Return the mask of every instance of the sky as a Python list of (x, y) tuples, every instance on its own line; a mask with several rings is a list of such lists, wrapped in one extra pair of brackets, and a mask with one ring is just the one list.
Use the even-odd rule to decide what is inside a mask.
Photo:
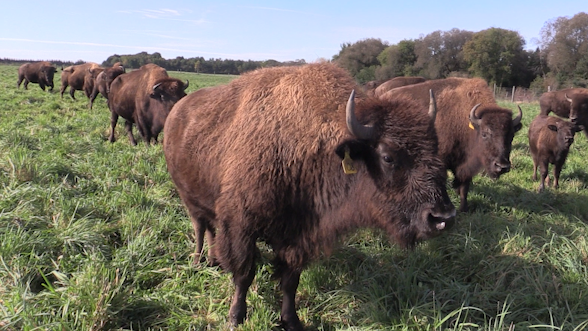
[(135, 54), (144, 51), (150, 53), (158, 52), (166, 59), (179, 57), (190, 58), (195, 57), (262, 61), (272, 59), (282, 62), (304, 59), (307, 63), (330, 58), (339, 53), (343, 43), (353, 43), (368, 38), (378, 38), (391, 45), (405, 39), (416, 39), (438, 30), (448, 31), (454, 28), (476, 32), (493, 27), (517, 31), (526, 40), (526, 49), (536, 49), (541, 30), (545, 23), (561, 16), (571, 17), (580, 12), (588, 12), (587, 0), (481, 1), (424, 0), (382, 1), (323, 1), (319, 0), (275, 1), (241, 1), (227, 0), (205, 1), (150, 1), (108, 1), (24, 1), (12, 0), (3, 2), (0, 14), (0, 58), (35, 60), (89, 61), (101, 63), (111, 55)]

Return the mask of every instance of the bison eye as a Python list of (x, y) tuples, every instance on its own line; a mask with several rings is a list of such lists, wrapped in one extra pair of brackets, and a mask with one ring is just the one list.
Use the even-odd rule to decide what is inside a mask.
[(393, 163), (393, 161), (392, 157), (391, 157), (387, 155), (383, 156), (382, 158), (384, 162), (389, 164)]

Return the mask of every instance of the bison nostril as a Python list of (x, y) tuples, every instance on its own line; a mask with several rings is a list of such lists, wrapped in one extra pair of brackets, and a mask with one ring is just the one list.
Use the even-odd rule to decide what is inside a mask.
[(428, 217), (428, 221), (434, 224), (435, 228), (440, 231), (449, 228), (453, 225), (455, 216), (456, 216), (456, 211), (453, 207), (450, 211), (442, 212), (438, 212), (430, 211)]

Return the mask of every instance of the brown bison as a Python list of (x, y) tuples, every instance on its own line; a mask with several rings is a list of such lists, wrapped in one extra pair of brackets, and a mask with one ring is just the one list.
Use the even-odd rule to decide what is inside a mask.
[(521, 129), (522, 112), (520, 108), (516, 118), (512, 120), (512, 111), (498, 106), (495, 101), (493, 94), (484, 80), (477, 78), (472, 79), (460, 78), (449, 78), (437, 80), (431, 80), (419, 84), (400, 87), (389, 91), (379, 98), (386, 100), (393, 100), (402, 96), (410, 97), (424, 105), (422, 98), (427, 96), (430, 88), (436, 93), (438, 114), (435, 124), (439, 141), (439, 155), (443, 161), (446, 168), (454, 174), (453, 186), (460, 196), (460, 211), (468, 211), (467, 197), (472, 178), (483, 169), (491, 178), (496, 179), (510, 170), (510, 155), (512, 142), (515, 133)]
[(588, 137), (588, 89), (580, 88), (573, 88), (556, 91), (543, 93), (540, 98), (539, 101), (541, 111), (540, 112), (541, 115), (547, 115), (552, 112), (561, 117), (565, 118), (569, 118), (572, 122), (583, 126), (585, 135)]
[(196, 232), (209, 230), (216, 256), (222, 267), (232, 273), (236, 289), (228, 316), (233, 326), (242, 323), (246, 316), (246, 294), (254, 278), (257, 252), (256, 240), (264, 240), (274, 251), (275, 276), (279, 278), (283, 295), (281, 321), (286, 330), (304, 330), (295, 309), (295, 298), (301, 272), (313, 258), (330, 251), (339, 236), (361, 227), (380, 228), (403, 247), (410, 247), (422, 240), (439, 235), (453, 224), (455, 210), (446, 191), (446, 172), (437, 154), (437, 140), (433, 122), (434, 106), (430, 117), (419, 104), (403, 96), (389, 102), (367, 97), (360, 90), (357, 102), (353, 90), (358, 88), (348, 73), (333, 64), (323, 63), (303, 66), (260, 69), (243, 75), (227, 85), (199, 90), (178, 102), (171, 111), (164, 129), (164, 150), (169, 172), (189, 213)]
[(560, 173), (565, 162), (570, 148), (574, 140), (574, 136), (576, 132), (583, 130), (583, 127), (556, 117), (543, 115), (538, 115), (530, 124), (528, 133), (529, 145), (534, 165), (533, 180), (537, 180), (537, 168), (540, 167), (541, 180), (538, 189), (539, 193), (544, 190), (546, 177), (549, 185), (548, 172), (549, 164), (553, 164), (554, 168), (553, 172), (554, 178), (554, 188), (559, 188), (559, 179)]
[(416, 84), (426, 81), (426, 79), (422, 77), (395, 77), (381, 84), (375, 88), (373, 96), (380, 97), (388, 91), (392, 89), (404, 86)]
[(43, 61), (42, 62), (26, 63), (20, 66), (18, 70), (18, 76), (17, 87), (18, 89), (24, 80), (24, 90), (28, 89), (28, 83), (38, 83), (41, 89), (44, 91), (46, 86), (50, 87), (49, 91), (52, 91), (54, 87), (54, 73), (56, 72), (56, 68), (49, 63), (51, 62)]
[(178, 79), (169, 77), (166, 70), (154, 64), (146, 64), (140, 68), (127, 74), (116, 77), (110, 86), (110, 91), (108, 95), (108, 105), (111, 112), (111, 133), (109, 139), (110, 143), (115, 141), (114, 134), (119, 115), (126, 120), (125, 127), (130, 141), (133, 145), (137, 145), (132, 132), (132, 123), (136, 124), (139, 133), (148, 146), (152, 139), (157, 143), (158, 136), (164, 126), (166, 118), (174, 104), (186, 95), (185, 90), (188, 86), (189, 82), (184, 83)]
[(91, 70), (95, 68), (101, 67), (95, 63), (88, 62), (83, 64), (70, 66), (62, 70), (61, 77), (61, 83), (60, 94), (63, 98), (63, 94), (68, 86), (70, 87), (69, 93), (71, 98), (75, 100), (75, 96), (74, 94), (76, 90), (80, 90), (85, 92), (87, 97), (90, 97), (86, 90), (84, 90), (84, 84), (86, 80), (86, 76), (91, 74)]
[(106, 68), (102, 71), (96, 76), (93, 84), (93, 88), (89, 98), (89, 108), (92, 109), (94, 101), (99, 93), (106, 99), (108, 99), (108, 94), (110, 86), (113, 80), (121, 74), (125, 73), (125, 69), (119, 61), (109, 68)]

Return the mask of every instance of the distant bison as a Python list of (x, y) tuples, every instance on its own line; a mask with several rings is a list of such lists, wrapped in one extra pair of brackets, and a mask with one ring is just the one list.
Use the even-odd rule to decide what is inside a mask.
[(108, 105), (111, 112), (111, 133), (109, 139), (110, 143), (115, 141), (114, 134), (119, 115), (126, 120), (125, 126), (130, 142), (136, 146), (136, 141), (132, 133), (132, 123), (136, 124), (138, 131), (148, 146), (153, 139), (156, 144), (158, 136), (164, 126), (165, 121), (173, 105), (186, 95), (185, 91), (189, 83), (184, 84), (181, 80), (169, 77), (166, 70), (154, 64), (146, 64), (137, 70), (116, 77), (110, 86), (110, 91), (108, 95)]
[(395, 77), (381, 84), (375, 88), (374, 93), (374, 97), (379, 97), (384, 94), (388, 91), (392, 89), (404, 86), (411, 85), (419, 83), (426, 81), (426, 79), (422, 77)]
[(295, 309), (295, 297), (301, 273), (311, 260), (331, 250), (338, 237), (357, 228), (367, 227), (382, 229), (403, 247), (412, 247), (419, 241), (439, 235), (453, 224), (455, 211), (446, 191), (446, 172), (437, 154), (437, 140), (433, 122), (435, 107), (429, 105), (430, 97), (425, 95), (424, 107), (405, 96), (386, 101), (366, 97), (360, 89), (357, 102), (353, 90), (359, 89), (349, 74), (333, 64), (321, 63), (295, 67), (266, 68), (244, 74), (227, 85), (199, 90), (182, 99), (173, 108), (164, 127), (164, 151), (169, 172), (189, 213), (196, 231), (208, 231), (221, 266), (232, 273), (236, 289), (229, 313), (230, 322), (236, 326), (244, 321), (247, 312), (246, 295), (256, 273), (257, 240), (264, 240), (274, 251), (274, 270), (283, 294), (281, 321), (286, 330), (304, 330)]
[(125, 69), (119, 61), (109, 68), (106, 68), (97, 75), (93, 83), (93, 88), (89, 98), (89, 108), (92, 109), (94, 101), (99, 93), (107, 100), (110, 86), (113, 80), (121, 74), (125, 73)]
[(19, 89), (21, 82), (25, 81), (23, 85), (25, 90), (28, 89), (28, 83), (38, 83), (41, 89), (44, 91), (46, 86), (50, 87), (49, 91), (52, 91), (54, 87), (54, 75), (56, 68), (52, 66), (50, 62), (42, 61), (43, 62), (26, 63), (20, 66), (18, 70), (18, 76), (17, 87)]
[[(83, 64), (70, 66), (64, 69), (61, 74), (61, 83), (60, 94), (63, 98), (63, 94), (68, 86), (70, 87), (70, 93), (71, 98), (75, 100), (75, 96), (74, 94), (76, 90), (84, 91), (86, 93), (88, 92), (84, 90), (84, 84), (86, 80), (86, 76), (91, 74), (90, 70), (101, 67), (96, 63), (87, 62)], [(89, 98), (89, 93), (85, 95)]]
[(572, 122), (583, 126), (585, 135), (588, 137), (588, 89), (580, 88), (573, 88), (556, 91), (543, 93), (539, 100), (541, 111), (539, 112), (543, 115), (547, 115), (552, 112), (561, 117), (565, 118), (569, 118)]
[(453, 186), (460, 195), (460, 211), (468, 211), (467, 197), (472, 177), (484, 169), (490, 177), (496, 179), (510, 170), (510, 155), (512, 142), (515, 133), (521, 129), (522, 112), (520, 108), (517, 117), (512, 120), (512, 111), (498, 106), (495, 101), (493, 94), (484, 80), (477, 78), (472, 79), (460, 78), (449, 78), (437, 80), (431, 80), (419, 84), (400, 87), (389, 91), (379, 98), (386, 100), (393, 100), (402, 96), (412, 98), (424, 105), (423, 99), (428, 95), (429, 88), (434, 91), (437, 97), (437, 105), (438, 111), (435, 125), (439, 139), (439, 154), (444, 163), (446, 168), (454, 174)]
[(574, 134), (584, 128), (554, 116), (538, 115), (532, 122), (529, 127), (528, 136), (530, 149), (534, 165), (533, 180), (537, 180), (537, 168), (540, 167), (541, 180), (537, 191), (541, 192), (544, 188), (546, 177), (549, 184), (548, 173), (549, 164), (554, 164), (554, 188), (559, 188), (559, 176), (568, 154), (570, 147), (574, 141)]

